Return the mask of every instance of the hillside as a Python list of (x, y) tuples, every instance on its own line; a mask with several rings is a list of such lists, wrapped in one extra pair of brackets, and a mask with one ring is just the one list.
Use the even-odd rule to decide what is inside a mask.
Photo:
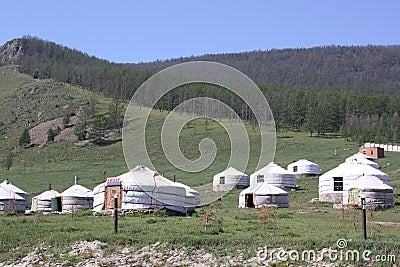
[(400, 94), (400, 46), (374, 46), (329, 46), (304, 49), (289, 49), (261, 51), (261, 50), (249, 52), (201, 55), (139, 64), (129, 64), (133, 70), (142, 70), (157, 71), (179, 63), (191, 61), (213, 61), (229, 65), (243, 72), (260, 85), (273, 85), (281, 87), (288, 87), (297, 89), (312, 90), (349, 91), (360, 93), (371, 93)]
[[(12, 40), (0, 47), (0, 64), (15, 64), (17, 70), (30, 76), (34, 79), (51, 79), (60, 83), (73, 85), (89, 93), (98, 93), (116, 100), (128, 100), (140, 85), (156, 71), (173, 64), (193, 60), (210, 60), (225, 63), (237, 68), (256, 80), (268, 101), (274, 115), (277, 129), (282, 130), (309, 131), (311, 135), (321, 136), (327, 133), (336, 133), (358, 142), (400, 143), (400, 124), (397, 123), (400, 112), (400, 96), (398, 92), (400, 77), (399, 46), (337, 47), (333, 46), (308, 49), (294, 49), (263, 51), (233, 54), (209, 55), (158, 62), (138, 64), (117, 64), (95, 58), (79, 51), (33, 37), (27, 37)], [(170, 111), (180, 103), (194, 97), (205, 96), (215, 98), (230, 105), (244, 121), (252, 121), (252, 112), (242, 100), (222, 88), (203, 84), (181, 86), (163, 97), (156, 105), (157, 109)]]
[(288, 49), (234, 53), (201, 55), (167, 60), (136, 64), (117, 64), (98, 59), (76, 50), (31, 36), (24, 37), (12, 40), (0, 47), (0, 64), (15, 64), (20, 65), (20, 70), (24, 73), (42, 78), (52, 78), (56, 80), (73, 84), (112, 96), (116, 94), (126, 99), (130, 97), (137, 87), (153, 73), (165, 68), (179, 63), (198, 60), (205, 61), (212, 61), (227, 64), (243, 72), (260, 85), (284, 87), (307, 90), (349, 91), (360, 93), (400, 94), (400, 45), (384, 46), (327, 46), (323, 47)]

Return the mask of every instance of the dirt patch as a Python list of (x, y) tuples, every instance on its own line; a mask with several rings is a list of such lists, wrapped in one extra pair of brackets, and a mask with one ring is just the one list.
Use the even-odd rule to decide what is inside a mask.
[(63, 117), (60, 117), (55, 119), (41, 123), (38, 125), (30, 129), (29, 132), (30, 137), (31, 141), (31, 145), (35, 146), (36, 145), (42, 145), (46, 144), (47, 140), (47, 133), (50, 128), (54, 130), (58, 127), (62, 130), (64, 129), (63, 121)]
[(400, 227), (400, 222), (379, 222), (373, 221), (372, 223), (379, 225), (389, 226), (396, 227)]
[(76, 140), (76, 137), (74, 133), (74, 127), (69, 127), (71, 128), (66, 128), (64, 129), (56, 136), (54, 140), (55, 142), (59, 141), (68, 140)]
[(74, 132), (75, 127), (74, 127), (77, 122), (79, 122), (79, 118), (76, 116), (71, 116), (67, 125), (64, 126), (62, 116), (55, 119), (41, 123), (38, 125), (30, 129), (29, 132), (31, 142), (28, 146), (39, 146), (43, 145), (47, 143), (47, 137), (49, 128), (50, 129), (56, 130), (58, 127), (61, 131), (54, 139), (55, 142), (69, 140), (75, 140), (77, 139)]

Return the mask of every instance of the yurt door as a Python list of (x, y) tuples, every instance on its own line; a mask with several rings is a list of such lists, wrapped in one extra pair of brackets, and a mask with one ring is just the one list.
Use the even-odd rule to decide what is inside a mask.
[(121, 208), (122, 192), (122, 187), (119, 179), (117, 178), (108, 178), (107, 180), (107, 184), (105, 192), (105, 209), (106, 211), (110, 210), (114, 210), (114, 196), (117, 196), (118, 202), (118, 210), (122, 209)]
[(254, 202), (254, 194), (245, 194), (245, 207), (253, 208), (255, 207)]

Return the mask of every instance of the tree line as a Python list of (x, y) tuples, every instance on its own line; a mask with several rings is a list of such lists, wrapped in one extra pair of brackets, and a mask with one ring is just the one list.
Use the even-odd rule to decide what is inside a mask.
[[(396, 95), (372, 94), (364, 94), (342, 91), (327, 91), (303, 90), (274, 86), (260, 86), (273, 114), (277, 131), (308, 131), (311, 136), (322, 137), (330, 133), (335, 133), (361, 143), (366, 142), (389, 143), (400, 143), (400, 123), (399, 119), (400, 109), (400, 96)], [(199, 83), (182, 86), (171, 91), (159, 100), (156, 105), (155, 109), (171, 111), (180, 104), (192, 98), (205, 96), (222, 101), (233, 109), (240, 118), (248, 123), (255, 123), (256, 119), (252, 111), (243, 100), (226, 89), (213, 85)], [(204, 115), (208, 112), (201, 106), (186, 106), (183, 110), (178, 108), (176, 112), (184, 112), (197, 115)], [(225, 117), (219, 110), (213, 110), (213, 115), (217, 117)]]

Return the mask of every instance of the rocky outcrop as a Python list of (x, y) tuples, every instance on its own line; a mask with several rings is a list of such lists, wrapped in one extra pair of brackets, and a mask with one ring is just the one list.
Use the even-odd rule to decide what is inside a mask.
[(21, 39), (14, 39), (1, 46), (0, 47), (0, 64), (4, 65), (7, 64), (19, 64), (20, 59), (23, 55), (23, 47), (21, 43)]

